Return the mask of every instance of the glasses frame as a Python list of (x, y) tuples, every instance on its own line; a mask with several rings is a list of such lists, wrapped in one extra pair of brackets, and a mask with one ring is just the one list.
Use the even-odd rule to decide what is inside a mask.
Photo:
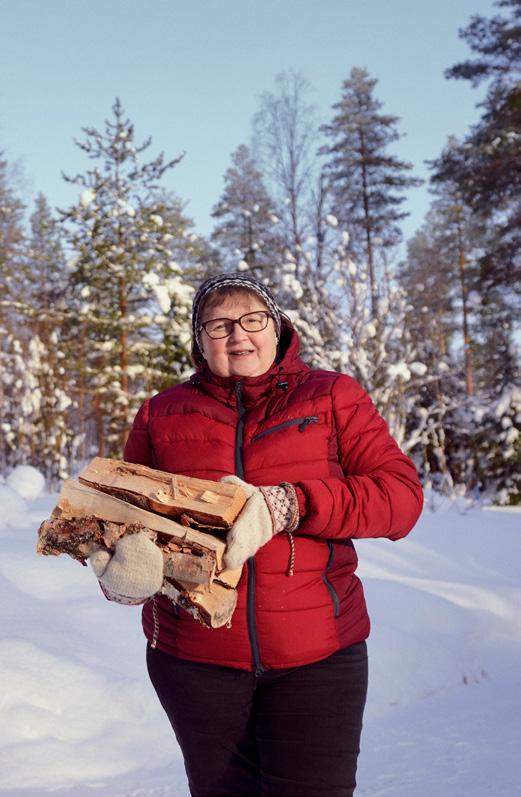
[[(244, 314), (237, 319), (226, 318), (222, 317), (211, 319), (200, 324), (200, 330), (204, 330), (210, 339), (215, 340), (226, 338), (230, 336), (233, 332), (235, 324), (237, 324), (245, 331), (249, 334), (255, 334), (266, 329), (270, 318), (273, 319), (273, 316), (266, 310), (255, 310)], [(259, 314), (265, 316), (265, 324), (259, 329), (254, 331), (246, 329), (243, 325), (242, 321), (247, 316)], [(227, 334), (221, 335), (211, 335), (206, 328), (207, 325), (217, 321), (226, 321), (231, 323), (231, 329)]]

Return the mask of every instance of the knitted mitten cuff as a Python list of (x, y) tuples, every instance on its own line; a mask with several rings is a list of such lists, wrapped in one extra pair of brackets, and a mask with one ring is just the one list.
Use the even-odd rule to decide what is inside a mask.
[(260, 487), (262, 493), (270, 511), (275, 534), (283, 531), (288, 532), (292, 532), (297, 528), (299, 521), (299, 516), (298, 501), (296, 491), (293, 485), (284, 481), (279, 485), (274, 486)]

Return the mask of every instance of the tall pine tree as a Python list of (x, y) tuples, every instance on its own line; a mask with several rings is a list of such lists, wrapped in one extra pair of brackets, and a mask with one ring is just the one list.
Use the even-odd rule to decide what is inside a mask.
[(445, 72), (448, 78), (468, 80), (472, 86), (488, 83), (486, 99), (480, 104), (482, 115), (459, 147), (446, 148), (435, 164), (433, 179), (437, 184), (456, 183), (465, 203), (486, 225), (488, 239), (480, 257), (479, 289), (482, 311), (482, 322), (485, 339), (482, 346), (482, 362), (495, 363), (488, 380), (488, 388), (497, 396), (516, 376), (516, 356), (514, 350), (516, 320), (519, 316), (521, 275), (521, 88), (519, 77), (521, 68), (521, 0), (498, 0), (495, 5), (504, 12), (491, 18), (475, 15), (460, 35), (472, 49), (473, 57), (457, 64)]
[(267, 191), (261, 174), (247, 146), (241, 145), (232, 155), (232, 164), (225, 174), (224, 178), (225, 184), (223, 194), (211, 213), (217, 222), (212, 235), (212, 241), (218, 246), (225, 269), (236, 270), (242, 262), (258, 274), (271, 274), (282, 250), (282, 244), (276, 230), (280, 225), (280, 220), (275, 213), (274, 204)]
[(419, 184), (419, 180), (409, 175), (413, 165), (400, 160), (389, 152), (389, 147), (400, 138), (397, 126), (399, 119), (395, 116), (381, 113), (382, 104), (373, 94), (377, 82), (365, 69), (353, 68), (349, 78), (343, 82), (341, 100), (333, 106), (336, 113), (330, 123), (323, 126), (322, 131), (330, 141), (319, 150), (326, 158), (325, 170), (329, 180), (333, 213), (340, 223), (351, 234), (351, 247), (358, 259), (367, 264), (373, 318), (378, 320), (379, 269), (383, 264), (386, 252), (396, 245), (401, 239), (400, 221), (408, 214), (402, 208), (405, 190)]

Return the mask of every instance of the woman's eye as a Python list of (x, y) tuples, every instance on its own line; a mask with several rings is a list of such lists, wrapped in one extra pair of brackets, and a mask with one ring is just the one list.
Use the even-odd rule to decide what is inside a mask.
[(244, 319), (243, 324), (244, 323), (248, 326), (257, 326), (261, 323), (262, 319), (262, 316), (258, 315), (254, 315), (256, 316), (248, 316), (248, 317)]

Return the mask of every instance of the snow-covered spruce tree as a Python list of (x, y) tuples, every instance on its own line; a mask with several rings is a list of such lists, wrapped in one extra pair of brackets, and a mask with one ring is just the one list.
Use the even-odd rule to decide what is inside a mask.
[(162, 220), (166, 231), (162, 240), (168, 247), (170, 258), (167, 271), (160, 273), (156, 270), (148, 273), (142, 279), (155, 296), (159, 311), (153, 317), (153, 322), (157, 327), (148, 348), (147, 368), (143, 375), (143, 398), (187, 377), (192, 363), (186, 356), (191, 347), (191, 308), (194, 291), (204, 278), (216, 271), (216, 254), (205, 239), (194, 231), (193, 221), (185, 215), (182, 202), (168, 191), (160, 190), (156, 198), (156, 213)]
[(504, 389), (495, 401), (487, 405), (487, 411), (483, 417), (480, 430), (482, 438), (482, 442), (479, 448), (483, 478), (481, 489), (493, 497), (495, 501), (501, 504), (521, 504), (521, 389), (515, 385), (510, 385)]
[(18, 434), (20, 426), (20, 398), (23, 387), (21, 380), (24, 376), (23, 371), (19, 372), (21, 346), (19, 340), (23, 330), (18, 318), (18, 304), (23, 292), (20, 278), (23, 272), (22, 258), (25, 235), (23, 223), (24, 205), (17, 195), (13, 182), (13, 174), (10, 165), (0, 154), (0, 276), (2, 287), (2, 295), (0, 299), (0, 470), (4, 470), (20, 462), (21, 450), (17, 447)]
[(223, 193), (211, 212), (216, 221), (211, 240), (217, 245), (224, 268), (233, 271), (243, 268), (245, 264), (258, 275), (272, 273), (274, 265), (279, 261), (284, 246), (276, 229), (280, 226), (280, 220), (274, 211), (274, 204), (264, 184), (262, 176), (255, 163), (247, 146), (241, 145), (232, 155), (232, 164), (225, 174), (224, 179), (225, 184)]
[(0, 320), (7, 317), (19, 294), (17, 278), (20, 268), (20, 260), (23, 250), (25, 235), (23, 223), (24, 211), (24, 204), (17, 195), (14, 185), (13, 169), (0, 151), (0, 273), (2, 281), (2, 296), (0, 302)]
[(402, 209), (405, 190), (422, 182), (408, 174), (413, 166), (390, 154), (389, 147), (401, 137), (397, 129), (398, 117), (381, 113), (382, 103), (373, 95), (377, 80), (371, 77), (366, 69), (353, 68), (349, 78), (343, 82), (341, 100), (332, 107), (336, 113), (330, 123), (322, 126), (321, 130), (330, 141), (319, 149), (326, 159), (325, 168), (330, 183), (332, 212), (337, 217), (342, 228), (350, 230), (351, 248), (358, 262), (366, 264), (371, 298), (370, 304), (373, 321), (378, 320), (379, 278), (380, 272), (385, 266), (385, 256), (401, 239), (400, 221), (408, 214)]
[(147, 163), (141, 157), (151, 144), (150, 138), (140, 145), (135, 143), (134, 126), (124, 115), (119, 99), (114, 102), (112, 118), (106, 121), (103, 133), (91, 128), (84, 128), (85, 140), (77, 144), (93, 164), (85, 173), (64, 179), (82, 188), (78, 203), (61, 212), (69, 246), (74, 254), (70, 277), (71, 293), (71, 318), (76, 319), (76, 356), (75, 361), (78, 402), (86, 417), (89, 446), (85, 453), (118, 454), (133, 411), (157, 377), (158, 351), (162, 342), (167, 313), (181, 325), (171, 340), (170, 364), (176, 363), (176, 372), (170, 374), (172, 382), (189, 368), (188, 334), (181, 333), (188, 325), (183, 265), (172, 253), (183, 237), (183, 218), (177, 207), (167, 203), (161, 191), (160, 180), (164, 173), (178, 163), (181, 158), (165, 161), (163, 153)]
[(39, 465), (35, 444), (34, 421), (38, 415), (41, 398), (35, 373), (35, 364), (33, 360), (31, 348), (28, 341), (9, 334), (3, 339), (3, 360), (8, 363), (8, 368), (3, 375), (4, 403), (2, 409), (2, 445), (3, 467), (8, 469), (20, 464), (30, 464)]
[[(519, 469), (521, 454), (519, 429), (521, 424), (519, 389), (511, 385), (495, 402), (478, 395), (466, 396), (464, 380), (458, 384), (454, 382), (452, 396), (447, 391), (438, 403), (424, 410), (426, 420), (423, 431), (424, 459), (422, 466), (425, 484), (445, 493), (463, 492), (474, 498), (484, 498), (501, 503), (519, 503), (521, 488)], [(445, 381), (454, 376), (449, 372)]]
[(71, 412), (73, 386), (70, 382), (69, 347), (64, 330), (67, 324), (66, 285), (67, 278), (65, 257), (61, 240), (61, 230), (44, 196), (37, 196), (35, 210), (30, 219), (30, 232), (24, 257), (23, 295), (17, 307), (24, 331), (27, 365), (33, 384), (32, 414), (24, 420), (31, 428), (33, 459), (32, 463), (40, 469), (51, 486), (56, 487), (59, 481), (69, 476), (69, 463), (73, 456), (76, 434), (72, 426), (74, 419)]

